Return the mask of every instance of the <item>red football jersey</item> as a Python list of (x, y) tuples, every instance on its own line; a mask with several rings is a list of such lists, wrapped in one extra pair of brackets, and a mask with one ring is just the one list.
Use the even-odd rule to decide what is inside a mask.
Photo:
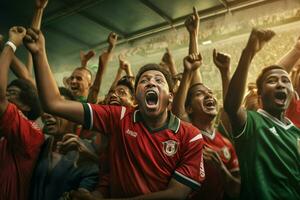
[(294, 96), (291, 101), (289, 106), (286, 112), (287, 119), (288, 117), (294, 124), (296, 126), (299, 128), (300, 128), (300, 99), (296, 99), (298, 98), (295, 96)]
[[(215, 131), (211, 136), (203, 131), (202, 132), (204, 140), (204, 145), (211, 149), (216, 151), (219, 155), (225, 165), (230, 172), (239, 171), (239, 165), (237, 156), (234, 148), (230, 141), (223, 136), (219, 132)], [(222, 178), (220, 172), (210, 163), (204, 161), (204, 165), (206, 178), (202, 185), (202, 187), (194, 194), (192, 199), (196, 200), (200, 199), (215, 200), (219, 200), (223, 199), (224, 193), (224, 185), (222, 182)]]
[(167, 188), (169, 182), (172, 177), (193, 189), (197, 189), (203, 181), (205, 177), (202, 154), (203, 142), (202, 135), (198, 129), (188, 123), (182, 122), (172, 114), (170, 114), (168, 125), (158, 130), (150, 130), (144, 125), (139, 110), (117, 106), (105, 106), (99, 105), (83, 104), (85, 112), (85, 127), (94, 129), (105, 134), (110, 134), (109, 162), (110, 170), (109, 179), (111, 197), (131, 197), (163, 190)]
[(14, 104), (8, 104), (7, 109), (0, 118), (1, 135), (0, 144), (0, 200), (25, 200), (28, 198), (31, 175), (37, 158), (40, 151), (40, 148), (44, 141), (44, 136), (41, 131), (34, 122), (29, 121), (17, 108)]

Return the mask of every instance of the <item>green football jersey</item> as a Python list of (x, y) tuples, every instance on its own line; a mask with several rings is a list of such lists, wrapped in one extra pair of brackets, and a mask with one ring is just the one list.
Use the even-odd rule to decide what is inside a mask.
[(239, 159), (241, 176), (241, 199), (261, 199), (265, 200), (276, 199), (300, 200), (300, 131), (290, 120), (286, 119), (290, 125), (286, 125), (282, 122), (263, 110), (258, 110), (257, 112), (249, 111), (247, 113), (247, 120), (243, 132), (236, 136), (235, 141), (236, 151)]

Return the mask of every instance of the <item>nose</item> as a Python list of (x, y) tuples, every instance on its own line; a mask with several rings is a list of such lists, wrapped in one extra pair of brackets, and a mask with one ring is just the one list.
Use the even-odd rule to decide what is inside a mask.
[(282, 80), (278, 80), (276, 87), (277, 88), (281, 89), (279, 88), (285, 88), (285, 84)]
[(152, 77), (148, 82), (146, 86), (148, 88), (154, 87), (156, 84), (154, 79)]

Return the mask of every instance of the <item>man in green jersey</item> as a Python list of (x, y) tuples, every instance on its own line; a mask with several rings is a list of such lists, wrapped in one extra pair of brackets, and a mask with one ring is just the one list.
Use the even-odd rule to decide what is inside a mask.
[(261, 199), (265, 200), (272, 199), (286, 199), (293, 200), (300, 199), (300, 129), (296, 128), (292, 122), (285, 117), (285, 112), (291, 100), (293, 92), (293, 88), (288, 74), (284, 69), (279, 66), (275, 65), (263, 69), (256, 82), (258, 90), (257, 92), (263, 107), (256, 112), (244, 110), (241, 106), (246, 84), (247, 75), (251, 61), (255, 55), (264, 45), (268, 41), (275, 35), (273, 31), (253, 29), (247, 44), (243, 51), (237, 68), (231, 80), (225, 101), (225, 108), (230, 118), (233, 130), (233, 135), (235, 139), (236, 151), (240, 162), (241, 180), (241, 199)]

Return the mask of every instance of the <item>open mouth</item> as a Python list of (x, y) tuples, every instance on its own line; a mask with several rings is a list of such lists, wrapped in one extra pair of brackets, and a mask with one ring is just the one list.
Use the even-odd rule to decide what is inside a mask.
[(77, 86), (72, 86), (69, 88), (73, 91), (78, 91), (79, 89), (79, 87)]
[(148, 108), (156, 108), (156, 107), (158, 104), (158, 95), (156, 91), (150, 90), (146, 92), (145, 101)]
[(287, 99), (287, 94), (284, 92), (276, 92), (274, 96), (275, 98), (275, 103), (279, 105), (285, 105), (285, 103)]
[(216, 105), (216, 102), (212, 99), (208, 99), (210, 100), (206, 100), (204, 103), (204, 106), (209, 109), (215, 109)]
[(110, 98), (109, 103), (109, 105), (121, 105), (120, 101), (116, 98)]

